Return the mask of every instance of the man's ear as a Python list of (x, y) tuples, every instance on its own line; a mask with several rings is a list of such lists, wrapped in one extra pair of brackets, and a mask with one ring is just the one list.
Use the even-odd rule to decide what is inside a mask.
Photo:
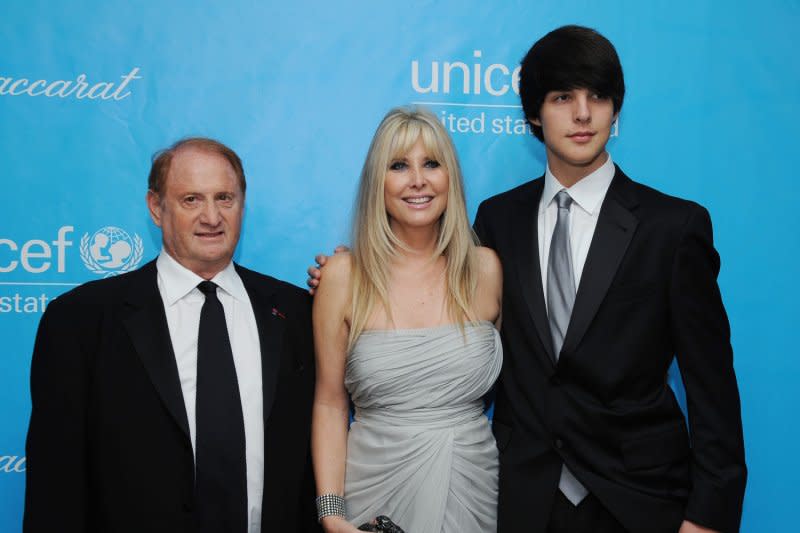
[(146, 195), (146, 201), (151, 218), (156, 226), (161, 227), (162, 204), (160, 196), (155, 192), (149, 189)]
[(528, 122), (530, 122), (530, 124), (536, 126), (541, 127), (541, 121), (539, 118), (535, 117), (527, 117)]

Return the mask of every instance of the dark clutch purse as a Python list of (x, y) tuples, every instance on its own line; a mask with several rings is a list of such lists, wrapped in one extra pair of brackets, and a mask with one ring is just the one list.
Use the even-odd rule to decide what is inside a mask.
[(389, 533), (405, 533), (400, 527), (395, 524), (386, 516), (381, 515), (381, 516), (376, 517), (374, 524), (370, 523), (365, 523), (358, 527), (358, 530), (365, 531)]

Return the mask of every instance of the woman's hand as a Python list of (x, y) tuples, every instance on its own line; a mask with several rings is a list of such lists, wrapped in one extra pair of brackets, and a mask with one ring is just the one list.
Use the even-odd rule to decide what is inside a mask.
[(359, 533), (359, 530), (340, 516), (333, 516), (327, 516), (322, 519), (321, 524), (326, 533)]

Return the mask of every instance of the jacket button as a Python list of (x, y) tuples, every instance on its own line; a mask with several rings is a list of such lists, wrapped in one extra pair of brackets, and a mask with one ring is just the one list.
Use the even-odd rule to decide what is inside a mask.
[(564, 445), (563, 441), (559, 438), (557, 438), (554, 443), (556, 448), (560, 450), (563, 449)]

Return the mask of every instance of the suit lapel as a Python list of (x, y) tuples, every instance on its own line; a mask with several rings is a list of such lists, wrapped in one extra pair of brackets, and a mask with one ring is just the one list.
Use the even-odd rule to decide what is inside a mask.
[(638, 225), (638, 219), (630, 212), (637, 204), (629, 187), (630, 181), (618, 167), (600, 211), (597, 224), (582, 273), (581, 280), (563, 346), (562, 351), (568, 354), (574, 351), (585, 334), (605, 296)]
[(538, 239), (538, 207), (543, 188), (544, 180), (540, 178), (532, 183), (530, 188), (520, 195), (511, 215), (512, 219), (511, 226), (518, 235), (512, 239), (515, 247), (515, 265), (519, 284), (530, 315), (542, 344), (545, 348), (551, 366), (555, 362), (541, 279), (541, 274)]
[(253, 275), (247, 270), (236, 265), (237, 270), (248, 293), (255, 317), (258, 331), (261, 356), (262, 374), (263, 408), (263, 416), (266, 427), (275, 397), (286, 322), (274, 288), (263, 280), (254, 279)]
[(126, 300), (126, 304), (129, 311), (123, 321), (124, 326), (128, 332), (135, 350), (143, 364), (156, 390), (168, 411), (185, 434), (189, 438), (189, 427), (175, 357), (169, 335), (168, 326), (162, 300), (157, 285), (157, 272), (154, 260), (138, 271), (138, 279), (131, 283), (131, 289)]

